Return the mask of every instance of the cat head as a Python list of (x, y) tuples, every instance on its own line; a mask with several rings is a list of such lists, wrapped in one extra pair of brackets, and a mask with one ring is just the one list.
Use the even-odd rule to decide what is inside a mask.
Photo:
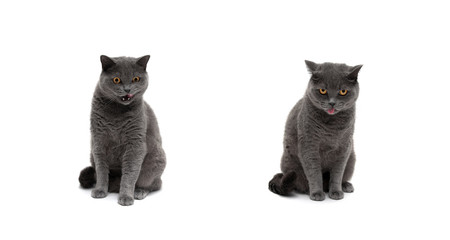
[(352, 67), (345, 64), (327, 63), (318, 64), (307, 60), (304, 60), (311, 75), (306, 95), (316, 107), (325, 111), (331, 115), (337, 114), (339, 112), (353, 107), (359, 95), (359, 85), (357, 80), (359, 72), (363, 65), (359, 65)]
[(100, 58), (102, 66), (102, 72), (100, 76), (99, 85), (100, 90), (109, 98), (124, 105), (128, 105), (136, 99), (142, 98), (142, 97), (148, 86), (148, 75), (146, 71), (146, 67), (150, 56), (148, 55), (139, 58), (125, 57), (121, 57), (111, 58), (102, 54)]

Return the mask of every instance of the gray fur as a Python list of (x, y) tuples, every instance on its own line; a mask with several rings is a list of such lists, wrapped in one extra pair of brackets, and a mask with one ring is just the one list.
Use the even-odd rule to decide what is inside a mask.
[[(275, 193), (282, 195), (286, 195), (295, 190), (302, 193), (309, 193), (311, 200), (324, 200), (326, 190), (330, 198), (338, 200), (344, 198), (344, 192), (354, 192), (353, 186), (350, 181), (353, 174), (355, 162), (355, 155), (353, 145), (353, 136), (355, 120), (355, 103), (359, 94), (359, 85), (357, 79), (358, 73), (362, 65), (351, 67), (344, 64), (327, 63), (319, 64), (309, 61), (305, 61), (311, 76), (305, 95), (298, 102), (291, 111), (286, 122), (284, 142), (284, 151), (281, 161), (281, 167), (282, 173), (277, 174), (269, 183), (269, 189)], [(349, 90), (346, 96), (339, 95), (339, 90)], [(326, 89), (328, 94), (322, 95), (318, 89)], [(334, 112), (330, 109), (334, 108)]]
[[(95, 171), (95, 187), (90, 194), (94, 198), (106, 198), (107, 192), (119, 191), (119, 205), (132, 205), (135, 199), (144, 199), (149, 193), (160, 189), (162, 184), (161, 177), (166, 164), (166, 158), (162, 145), (157, 120), (151, 108), (143, 99), (143, 95), (148, 86), (148, 76), (146, 70), (146, 66), (150, 56), (138, 58), (123, 57), (111, 58), (101, 55), (101, 61), (103, 70), (93, 96), (91, 115), (91, 164)], [(82, 179), (90, 179), (83, 175), (83, 170), (79, 180), (82, 185), (91, 186), (90, 184), (83, 184)], [(122, 81), (117, 85), (113, 81), (114, 77), (119, 77)], [(132, 82), (133, 77), (140, 77), (139, 81)], [(135, 95), (129, 99), (129, 94)]]

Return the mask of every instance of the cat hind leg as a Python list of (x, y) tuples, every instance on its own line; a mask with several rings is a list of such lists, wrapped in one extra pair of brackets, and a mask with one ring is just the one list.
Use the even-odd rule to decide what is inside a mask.
[[(323, 186), (324, 192), (329, 192), (330, 176), (329, 172), (325, 172), (324, 174), (323, 172)], [(345, 179), (343, 179), (347, 181), (344, 182), (343, 180), (342, 184), (342, 191), (346, 193), (352, 193), (354, 190), (353, 186), (349, 181)]]
[(156, 179), (155, 179), (151, 185), (147, 188), (136, 186), (134, 194), (134, 198), (138, 200), (141, 200), (145, 198), (151, 192), (160, 190), (162, 185), (162, 181), (160, 177)]

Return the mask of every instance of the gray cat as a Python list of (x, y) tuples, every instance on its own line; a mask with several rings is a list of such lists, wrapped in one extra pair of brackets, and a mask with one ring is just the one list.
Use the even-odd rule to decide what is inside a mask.
[(144, 199), (150, 192), (159, 190), (162, 184), (161, 177), (166, 165), (166, 158), (162, 145), (157, 120), (151, 108), (143, 99), (143, 95), (148, 86), (148, 76), (146, 70), (147, 63), (150, 57), (149, 55), (138, 58), (122, 57), (112, 58), (102, 55), (100, 58), (103, 70), (93, 96), (91, 115), (91, 152), (90, 156), (91, 166), (82, 170), (79, 177), (79, 182), (83, 188), (90, 188), (95, 186), (91, 193), (92, 198), (105, 198), (108, 192), (119, 192), (118, 204), (125, 206), (132, 205), (135, 199)]
[(353, 137), (355, 118), (355, 103), (358, 97), (359, 89), (357, 78), (362, 65), (351, 67), (344, 64), (327, 63), (319, 64), (309, 61), (305, 61), (311, 76), (305, 95), (298, 102), (291, 111), (286, 122), (284, 141), (284, 151), (281, 162), (282, 173), (276, 174), (269, 183), (269, 189), (273, 192), (280, 195), (289, 195), (293, 190), (303, 193), (309, 193), (310, 199), (320, 201), (325, 199), (325, 192), (328, 192), (329, 197), (336, 200), (344, 198), (344, 192), (350, 193), (354, 191), (353, 185), (349, 182), (353, 174), (355, 162), (355, 155), (353, 145)]

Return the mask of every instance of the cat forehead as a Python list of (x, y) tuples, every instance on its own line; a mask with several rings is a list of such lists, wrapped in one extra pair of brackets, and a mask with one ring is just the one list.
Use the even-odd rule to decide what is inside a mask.
[(343, 81), (335, 80), (321, 80), (315, 84), (315, 86), (320, 88), (327, 89), (333, 89), (337, 90), (342, 89), (348, 89), (352, 88), (352, 86)]
[(317, 72), (328, 75), (338, 75), (338, 76), (342, 75), (346, 75), (350, 69), (350, 67), (345, 64), (330, 63), (326, 62), (327, 63), (320, 64), (317, 70)]
[(110, 69), (110, 72), (130, 72), (135, 71), (140, 69), (140, 65), (139, 67), (136, 63), (138, 59), (137, 58), (127, 57), (116, 57), (111, 59), (116, 63), (115, 66)]
[(319, 65), (319, 66), (315, 72), (315, 74), (319, 75), (320, 77), (319, 83), (328, 86), (329, 88), (333, 88), (333, 87), (337, 88), (345, 86), (349, 86), (351, 85), (347, 78), (348, 72), (349, 74), (350, 67), (345, 64), (328, 63), (324, 63)]

